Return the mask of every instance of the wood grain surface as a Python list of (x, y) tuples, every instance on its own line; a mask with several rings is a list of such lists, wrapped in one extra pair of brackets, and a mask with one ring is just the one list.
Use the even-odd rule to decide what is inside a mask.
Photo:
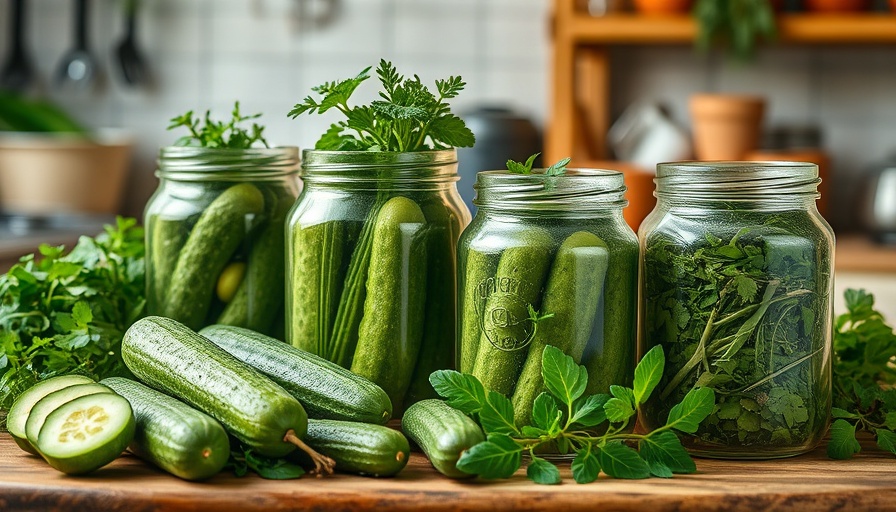
[(237, 478), (226, 472), (204, 483), (189, 483), (166, 474), (127, 454), (90, 476), (68, 477), (48, 467), (41, 459), (21, 452), (6, 434), (0, 434), (0, 511), (193, 511), (238, 512), (302, 510), (463, 511), (543, 510), (604, 512), (617, 511), (719, 511), (723, 510), (766, 511), (836, 511), (896, 510), (896, 460), (865, 443), (866, 449), (851, 462), (830, 461), (821, 449), (801, 457), (771, 461), (727, 461), (698, 459), (698, 473), (669, 479), (615, 480), (603, 477), (593, 484), (579, 485), (572, 482), (567, 466), (563, 471), (564, 483), (557, 486), (538, 486), (526, 480), (522, 471), (506, 482), (450, 481), (434, 471), (423, 456), (414, 453), (407, 468), (396, 478), (376, 479), (342, 475), (286, 481), (269, 481), (253, 476)]

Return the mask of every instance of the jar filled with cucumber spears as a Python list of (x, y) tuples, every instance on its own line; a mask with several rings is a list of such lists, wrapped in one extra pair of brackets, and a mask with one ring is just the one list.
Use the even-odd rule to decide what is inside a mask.
[(147, 256), (147, 310), (149, 314), (170, 317), (194, 329), (216, 323), (240, 326), (275, 336), (283, 336), (284, 308), (284, 228), (286, 216), (297, 196), (298, 149), (293, 147), (235, 149), (173, 146), (161, 148), (157, 174), (161, 183), (145, 209)]
[(832, 264), (834, 241), (832, 230), (816, 209), (818, 172), (815, 164), (788, 162), (689, 162), (659, 164), (656, 181), (657, 206), (640, 227), (642, 254), (641, 353), (661, 344), (666, 356), (665, 372), (641, 416), (649, 429), (664, 424), (671, 408), (694, 386), (711, 388), (715, 391), (716, 406), (694, 435), (682, 435), (684, 445), (696, 455), (735, 458), (770, 458), (796, 455), (813, 449), (826, 431), (831, 404)]
[(622, 210), (627, 204), (622, 174), (615, 171), (580, 169), (553, 177), (537, 171), (525, 175), (501, 171), (480, 172), (477, 177), (477, 215), (458, 242), (459, 319), (458, 370), (475, 375), (487, 388), (511, 397), (518, 424), (530, 424), (533, 401), (543, 390), (542, 355), (546, 345), (554, 345), (588, 370), (587, 394), (606, 393), (611, 384), (631, 385), (634, 366), (638, 246), (635, 234), (623, 219)]
[(317, 354), (375, 382), (388, 393), (397, 414), (413, 402), (436, 396), (428, 380), (431, 372), (453, 366), (455, 332), (455, 244), (470, 216), (457, 191), (457, 163), (455, 149), (430, 151), (398, 152), (370, 151), (304, 151), (302, 169), (303, 190), (288, 219), (287, 314), (287, 338), (296, 347)]

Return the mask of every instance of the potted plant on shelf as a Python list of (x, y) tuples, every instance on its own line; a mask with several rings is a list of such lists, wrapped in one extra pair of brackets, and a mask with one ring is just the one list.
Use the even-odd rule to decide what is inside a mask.
[(728, 51), (735, 61), (746, 62), (753, 58), (757, 44), (761, 40), (772, 41), (777, 35), (774, 10), (771, 0), (697, 0), (692, 12), (698, 27), (698, 34), (695, 42), (698, 49), (706, 51), (718, 46)]

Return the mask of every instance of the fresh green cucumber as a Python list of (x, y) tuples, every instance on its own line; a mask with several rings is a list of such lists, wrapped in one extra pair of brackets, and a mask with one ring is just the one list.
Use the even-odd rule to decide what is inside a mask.
[(54, 468), (66, 474), (85, 474), (101, 467), (112, 461), (122, 453), (134, 437), (136, 422), (128, 401), (119, 395), (110, 392), (82, 396), (62, 404), (47, 416), (36, 443), (37, 448), (46, 461)]
[(294, 201), (293, 197), (270, 194), (270, 201), (276, 201), (263, 229), (252, 242), (245, 274), (235, 294), (216, 321), (220, 324), (239, 326), (268, 334), (272, 333), (274, 318), (284, 301), (285, 275), (285, 218)]
[(264, 205), (263, 195), (253, 184), (240, 183), (230, 187), (220, 194), (202, 213), (181, 250), (174, 272), (171, 277), (166, 299), (162, 311), (162, 316), (178, 320), (190, 328), (197, 329), (203, 325), (211, 305), (218, 277), (248, 232), (253, 219), (262, 214)]
[(374, 230), (363, 317), (360, 324), (358, 341), (350, 370), (372, 381), (384, 389), (392, 402), (394, 412), (402, 406), (418, 355), (422, 336), (426, 293), (426, 262), (425, 217), (419, 206), (411, 199), (399, 196), (390, 199), (380, 209)]
[(187, 240), (190, 230), (186, 220), (166, 218), (160, 215), (153, 215), (149, 224), (150, 228), (148, 248), (150, 252), (148, 264), (152, 267), (148, 270), (147, 278), (150, 289), (147, 308), (150, 313), (162, 311), (171, 280), (174, 273), (181, 250)]
[(329, 345), (339, 303), (340, 292), (344, 278), (344, 224), (339, 221), (329, 221), (307, 226), (296, 226), (293, 232), (290, 283), (291, 287), (291, 303), (289, 307), (291, 319), (289, 341), (295, 347), (327, 358), (345, 368), (350, 367), (354, 344), (343, 354), (334, 356)]
[(479, 287), (495, 276), (497, 268), (497, 258), (471, 248), (467, 249), (464, 267), (457, 270), (463, 273), (463, 303), (459, 306), (461, 313), (461, 329), (459, 351), (459, 370), (464, 373), (472, 374), (478, 352), (482, 332), (480, 319), (481, 308), (477, 306), (478, 301), (486, 296), (479, 292)]
[(25, 426), (26, 437), (31, 444), (40, 451), (39, 447), (37, 443), (40, 431), (49, 415), (56, 409), (63, 404), (80, 397), (92, 394), (103, 393), (113, 393), (110, 389), (104, 386), (94, 383), (88, 383), (86, 384), (77, 384), (57, 390), (45, 396), (36, 402), (29, 413)]
[(222, 470), (230, 455), (230, 445), (227, 433), (216, 420), (180, 401), (133, 380), (119, 377), (112, 377), (100, 381), (130, 402), (136, 421), (136, 432), (128, 448), (132, 453), (166, 471), (185, 480), (200, 480), (213, 476)]
[(583, 361), (589, 376), (586, 394), (608, 393), (611, 385), (631, 386), (634, 373), (637, 319), (637, 295), (631, 292), (637, 289), (639, 245), (632, 234), (631, 239), (612, 242), (603, 301), (604, 312), (603, 321), (603, 344), (587, 349)]
[(426, 218), (427, 267), (425, 309), (422, 340), (409, 387), (404, 400), (404, 408), (417, 401), (438, 396), (429, 382), (429, 375), (436, 370), (454, 368), (457, 326), (456, 321), (456, 242), (460, 234), (461, 221), (451, 208), (445, 205), (441, 196), (430, 197), (421, 200), (421, 208)]
[(507, 248), (502, 252), (492, 284), (484, 283), (488, 293), (483, 314), (483, 332), (472, 374), (478, 378), (487, 389), (506, 395), (511, 395), (528, 352), (528, 347), (537, 329), (535, 321), (531, 320), (529, 308), (539, 311), (541, 294), (549, 269), (554, 250), (550, 234), (542, 228), (531, 227), (516, 235), (515, 240), (519, 245)]
[(451, 478), (465, 478), (473, 476), (457, 469), (456, 464), (464, 451), (486, 440), (480, 427), (469, 417), (438, 399), (430, 399), (415, 403), (406, 410), (401, 425), (402, 431), (422, 449), (432, 464), (440, 473)]
[(250, 330), (232, 326), (214, 325), (202, 329), (199, 333), (241, 361), (253, 367), (270, 378), (302, 403), (310, 418), (343, 420), (379, 424), (384, 424), (391, 418), (392, 406), (387, 394), (376, 384), (316, 355), (301, 350), (281, 341)]
[(533, 402), (544, 389), (542, 373), (542, 355), (547, 345), (552, 345), (573, 358), (576, 364), (580, 364), (587, 344), (591, 337), (598, 311), (609, 261), (609, 252), (604, 241), (592, 233), (580, 230), (566, 238), (559, 248), (551, 269), (542, 301), (542, 314), (554, 315), (539, 322), (512, 398), (516, 424), (521, 425), (530, 424)]
[(124, 362), (137, 378), (146, 384), (181, 400), (218, 420), (228, 432), (261, 455), (272, 457), (281, 457), (291, 452), (307, 429), (307, 417), (302, 405), (282, 388), (256, 370), (237, 359), (207, 339), (175, 320), (159, 317), (145, 317), (132, 325), (125, 334), (121, 349)]
[(6, 420), (7, 430), (18, 446), (27, 452), (37, 455), (37, 451), (27, 439), (26, 430), (27, 419), (35, 404), (50, 393), (75, 385), (93, 383), (93, 379), (80, 375), (65, 375), (51, 378), (37, 383), (26, 390), (18, 397), (9, 409)]
[[(313, 420), (309, 420), (306, 442), (317, 451), (333, 459), (337, 471), (377, 477), (386, 477), (395, 475), (406, 466), (410, 453), (409, 442), (401, 432), (384, 426), (371, 424), (333, 420)], [(298, 453), (297, 463), (306, 464), (307, 459), (304, 453)]]

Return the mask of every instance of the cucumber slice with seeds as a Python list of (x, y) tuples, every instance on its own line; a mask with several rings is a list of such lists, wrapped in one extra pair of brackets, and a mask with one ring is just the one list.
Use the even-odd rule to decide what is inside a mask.
[(34, 406), (28, 416), (25, 430), (28, 441), (40, 452), (40, 448), (37, 444), (39, 433), (47, 417), (56, 409), (60, 406), (74, 399), (87, 395), (99, 393), (113, 393), (113, 391), (107, 387), (96, 383), (90, 384), (83, 384), (67, 387), (51, 393), (40, 399)]
[(37, 451), (28, 440), (26, 434), (26, 425), (27, 419), (32, 409), (37, 402), (52, 392), (75, 385), (93, 383), (93, 379), (80, 375), (66, 375), (51, 378), (40, 382), (30, 387), (19, 396), (8, 411), (7, 420), (7, 429), (11, 436), (20, 448), (29, 453), (38, 455)]
[(135, 419), (128, 400), (114, 393), (97, 393), (77, 398), (62, 404), (47, 416), (37, 441), (36, 446), (46, 461), (54, 468), (66, 474), (84, 474), (104, 466), (119, 456), (133, 439), (136, 427)]

